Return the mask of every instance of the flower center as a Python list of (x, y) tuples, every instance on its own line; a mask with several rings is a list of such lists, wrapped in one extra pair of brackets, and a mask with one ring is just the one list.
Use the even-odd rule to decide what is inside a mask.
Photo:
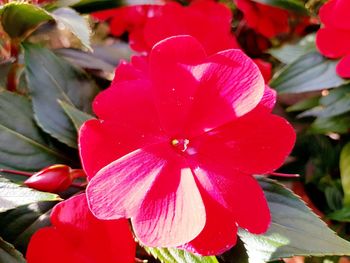
[(188, 147), (188, 145), (190, 141), (187, 139), (174, 139), (172, 140), (171, 141), (171, 145), (178, 151), (182, 152), (186, 152), (186, 151)]

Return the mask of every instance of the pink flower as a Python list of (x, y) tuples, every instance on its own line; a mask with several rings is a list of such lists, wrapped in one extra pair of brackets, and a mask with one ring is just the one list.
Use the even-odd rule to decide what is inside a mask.
[(349, 18), (350, 8), (350, 2), (347, 0), (332, 0), (324, 4), (320, 10), (319, 15), (324, 27), (320, 29), (317, 33), (316, 42), (317, 46), (321, 53), (327, 57), (332, 58), (342, 58), (338, 64), (336, 69), (338, 74), (342, 77), (346, 78), (350, 78), (350, 22)]
[(133, 239), (129, 226), (128, 221), (124, 219), (111, 221), (102, 221), (95, 218), (91, 213), (88, 208), (85, 194), (81, 194), (60, 203), (53, 208), (51, 215), (51, 219), (52, 227), (46, 227), (41, 229), (32, 236), (28, 248), (26, 257), (28, 263), (88, 263), (109, 262), (134, 263), (135, 259), (136, 245)]
[(131, 47), (137, 51), (144, 51), (149, 52), (157, 42), (171, 36), (187, 34), (195, 37), (201, 42), (208, 54), (212, 54), (225, 49), (232, 48), (237, 48), (238, 44), (234, 36), (231, 32), (231, 28), (232, 14), (229, 8), (224, 5), (211, 0), (194, 0), (190, 5), (185, 7), (175, 2), (169, 2), (162, 6), (153, 5), (133, 6), (124, 7), (116, 9), (95, 13), (92, 15), (101, 20), (111, 19), (110, 28), (112, 34), (119, 36), (126, 31), (130, 32), (129, 37)]
[(116, 76), (110, 88), (99, 94), (92, 105), (99, 119), (86, 122), (80, 130), (80, 152), (84, 168), (90, 180), (87, 190), (87, 195), (91, 211), (100, 219), (130, 218), (137, 238), (143, 243), (149, 246), (172, 247), (176, 246), (205, 255), (222, 253), (236, 243), (237, 225), (254, 233), (264, 233), (270, 224), (270, 214), (263, 192), (252, 175), (268, 173), (278, 168), (284, 161), (294, 144), (295, 134), (291, 126), (283, 119), (270, 113), (275, 101), (275, 93), (265, 86), (263, 78), (256, 65), (240, 50), (230, 49), (208, 56), (199, 42), (191, 36), (176, 36), (164, 40), (155, 45), (148, 58), (134, 56), (131, 63), (122, 63), (116, 70)]

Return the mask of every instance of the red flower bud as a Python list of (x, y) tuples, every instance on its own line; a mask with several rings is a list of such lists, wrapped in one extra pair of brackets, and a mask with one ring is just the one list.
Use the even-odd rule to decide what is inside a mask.
[(54, 192), (54, 193), (63, 191), (67, 189), (72, 183), (72, 182), (76, 176), (73, 176), (77, 170), (72, 170), (69, 166), (59, 164), (53, 165), (43, 169), (40, 171), (34, 174), (28, 179), (24, 182), (27, 186), (41, 191)]

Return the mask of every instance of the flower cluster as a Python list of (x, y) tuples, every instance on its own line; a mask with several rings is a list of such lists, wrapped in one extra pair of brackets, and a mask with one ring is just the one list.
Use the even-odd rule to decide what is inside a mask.
[(134, 50), (139, 51), (149, 52), (155, 44), (161, 40), (171, 36), (184, 34), (191, 35), (197, 38), (205, 48), (209, 55), (222, 50), (232, 48), (237, 48), (238, 44), (234, 36), (231, 32), (231, 28), (232, 14), (229, 8), (223, 4), (218, 3), (213, 0), (195, 0), (188, 6), (182, 6), (175, 2), (170, 1), (164, 5), (154, 5), (132, 6), (124, 7), (119, 9), (97, 12), (93, 16), (101, 20), (111, 19), (110, 25), (111, 33), (118, 37), (128, 30), (130, 41), (130, 45)]

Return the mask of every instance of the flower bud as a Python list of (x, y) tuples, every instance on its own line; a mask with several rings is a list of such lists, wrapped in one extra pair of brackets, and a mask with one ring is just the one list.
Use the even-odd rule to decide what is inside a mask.
[(42, 191), (51, 192), (55, 193), (63, 191), (67, 189), (72, 183), (75, 177), (71, 176), (71, 171), (72, 171), (70, 167), (65, 165), (57, 164), (58, 165), (53, 165), (43, 169), (40, 171), (34, 174), (24, 182), (26, 186)]

